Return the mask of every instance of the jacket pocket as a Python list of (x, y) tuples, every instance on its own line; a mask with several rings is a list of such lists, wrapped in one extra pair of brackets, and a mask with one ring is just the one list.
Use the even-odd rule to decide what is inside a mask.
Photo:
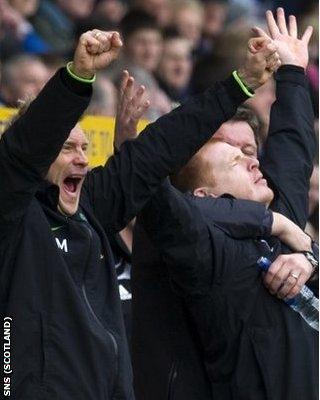
[(178, 374), (178, 362), (176, 361), (174, 361), (171, 366), (169, 374), (168, 385), (167, 396), (167, 400), (174, 400), (175, 394), (175, 384)]

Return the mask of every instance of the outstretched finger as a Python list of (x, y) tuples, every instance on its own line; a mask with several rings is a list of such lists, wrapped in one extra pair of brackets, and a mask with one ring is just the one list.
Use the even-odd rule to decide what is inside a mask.
[(149, 101), (145, 101), (142, 105), (142, 106), (137, 109), (131, 114), (129, 122), (130, 128), (133, 133), (133, 131), (137, 132), (137, 126), (142, 116), (147, 109), (149, 107), (150, 103)]
[(136, 111), (134, 114), (134, 118), (136, 118), (137, 120), (141, 120), (140, 119), (149, 107), (150, 106), (150, 102), (149, 100), (145, 100), (141, 105)]
[(120, 115), (126, 114), (129, 103), (130, 104), (133, 94), (134, 82), (134, 78), (129, 75), (128, 71), (123, 71), (123, 78), (121, 82), (120, 90), (117, 108), (119, 116)]
[(254, 37), (256, 38), (251, 38), (248, 43), (248, 47), (249, 51), (253, 54), (255, 54), (265, 46), (272, 41), (267, 37)]
[(308, 26), (303, 34), (301, 40), (302, 38), (302, 41), (306, 43), (307, 44), (308, 44), (312, 35), (313, 31), (313, 30), (312, 26)]
[(287, 27), (286, 24), (284, 9), (281, 7), (280, 6), (277, 10), (277, 24), (279, 29), (282, 34), (287, 35), (288, 33)]
[(140, 107), (142, 103), (142, 99), (144, 95), (145, 91), (145, 87), (142, 85), (141, 84), (134, 94), (132, 100), (133, 107), (137, 109), (138, 108)]
[(129, 72), (127, 70), (123, 70), (121, 78), (120, 87), (119, 92), (120, 90), (120, 96), (123, 96), (125, 89), (126, 88), (129, 77)]
[(297, 38), (297, 24), (296, 17), (294, 15), (290, 15), (289, 18), (289, 35), (294, 38)]
[(277, 37), (278, 36), (280, 32), (271, 10), (269, 10), (266, 12), (266, 16), (267, 24), (270, 35), (273, 39)]
[(123, 96), (123, 97), (126, 102), (131, 101), (132, 97), (133, 97), (134, 85), (134, 78), (131, 76), (129, 76), (126, 86), (124, 87)]
[(252, 28), (253, 34), (254, 32), (257, 36), (267, 38), (271, 40), (270, 36), (261, 28), (256, 26), (255, 26)]

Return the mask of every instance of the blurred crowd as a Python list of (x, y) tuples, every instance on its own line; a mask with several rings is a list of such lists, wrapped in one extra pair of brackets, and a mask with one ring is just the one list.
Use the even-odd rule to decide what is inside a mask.
[[(146, 88), (146, 94), (151, 104), (143, 118), (154, 120), (184, 101), (192, 94), (203, 91), (212, 83), (225, 77), (240, 65), (245, 55), (243, 51), (250, 36), (252, 26), (264, 27), (264, 10), (284, 6), (287, 15), (294, 14), (301, 21), (300, 32), (308, 25), (315, 27), (311, 41), (309, 66), (307, 71), (315, 115), (315, 129), (318, 130), (318, 92), (319, 88), (318, 73), (318, 2), (314, 0), (109, 0), (0, 0), (0, 57), (1, 63), (0, 102), (2, 106), (17, 107), (19, 99), (36, 95), (55, 71), (69, 60), (78, 37), (84, 32), (94, 28), (120, 31), (124, 44), (121, 56), (104, 74), (100, 74), (94, 86), (94, 95), (88, 110), (90, 114), (114, 116), (116, 112), (117, 90), (123, 69), (127, 69), (135, 78), (137, 85), (143, 84)], [(267, 134), (270, 108), (275, 98), (273, 81), (269, 81), (248, 102), (262, 122), (261, 143)], [(318, 167), (316, 163), (311, 181), (310, 196), (310, 222), (309, 231), (313, 237), (318, 238)]]

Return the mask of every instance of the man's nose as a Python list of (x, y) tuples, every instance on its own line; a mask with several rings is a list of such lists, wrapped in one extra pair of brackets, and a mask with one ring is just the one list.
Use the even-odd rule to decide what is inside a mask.
[(82, 149), (78, 151), (74, 159), (74, 163), (77, 165), (80, 165), (85, 167), (88, 166), (88, 158), (84, 151)]
[(247, 157), (247, 161), (248, 169), (251, 170), (259, 168), (259, 166), (260, 164), (258, 159), (256, 158)]

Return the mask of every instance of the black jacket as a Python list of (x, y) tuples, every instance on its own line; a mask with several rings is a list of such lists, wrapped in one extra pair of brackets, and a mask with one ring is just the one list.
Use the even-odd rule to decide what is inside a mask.
[(232, 115), (245, 96), (232, 77), (147, 127), (136, 141), (124, 144), (119, 154), (109, 159), (105, 167), (96, 168), (89, 173), (82, 189), (79, 211), (73, 217), (65, 217), (57, 212), (58, 188), (43, 181), (50, 165), (56, 158), (71, 129), (76, 123), (90, 100), (91, 86), (74, 81), (62, 68), (48, 83), (26, 113), (9, 128), (0, 140), (0, 290), (1, 316), (11, 318), (11, 373), (5, 374), (11, 381), (9, 387), (13, 399), (33, 400), (38, 399), (81, 400), (132, 399), (131, 369), (125, 336), (112, 254), (105, 232), (112, 234), (122, 229), (145, 204), (164, 177), (183, 164), (211, 136), (211, 132)]
[[(277, 239), (257, 240), (235, 237), (237, 233), (248, 232), (248, 226), (242, 227), (242, 220), (230, 221), (230, 215), (222, 208), (208, 207), (209, 201), (181, 194), (170, 187), (166, 187), (157, 194), (143, 211), (140, 221), (147, 233), (141, 227), (137, 227), (138, 234), (135, 238), (134, 257), (138, 268), (133, 270), (133, 321), (141, 313), (149, 321), (133, 327), (133, 353), (134, 369), (138, 371), (137, 387), (142, 400), (152, 396), (156, 399), (188, 399), (249, 400), (253, 399), (298, 400), (305, 398), (312, 400), (317, 398), (317, 334), (295, 313), (283, 302), (270, 295), (261, 282), (261, 275), (256, 266), (257, 259), (263, 254), (273, 260), (282, 252), (288, 252)], [(270, 131), (265, 155), (261, 163), (276, 192), (272, 208), (283, 213), (301, 226), (305, 225), (307, 214), (308, 181), (312, 171), (312, 164), (315, 145), (312, 110), (304, 75), (301, 69), (289, 66), (280, 68), (277, 78), (277, 101), (272, 107)], [(175, 379), (170, 381), (170, 391), (166, 393), (159, 387), (148, 385), (147, 389), (142, 387), (143, 375), (151, 365), (161, 372), (168, 385), (169, 372), (173, 367)], [(162, 252), (150, 256), (146, 250), (146, 239)], [(143, 342), (152, 347), (152, 360), (148, 350), (144, 356), (141, 351)], [(210, 380), (210, 385), (205, 388), (199, 384), (201, 373), (204, 379)], [(180, 388), (192, 387), (186, 395)], [(231, 231), (226, 223), (220, 223), (229, 219)], [(141, 269), (141, 259), (146, 261)], [(169, 320), (169, 328), (164, 325)], [(196, 380), (192, 382), (193, 374)]]

